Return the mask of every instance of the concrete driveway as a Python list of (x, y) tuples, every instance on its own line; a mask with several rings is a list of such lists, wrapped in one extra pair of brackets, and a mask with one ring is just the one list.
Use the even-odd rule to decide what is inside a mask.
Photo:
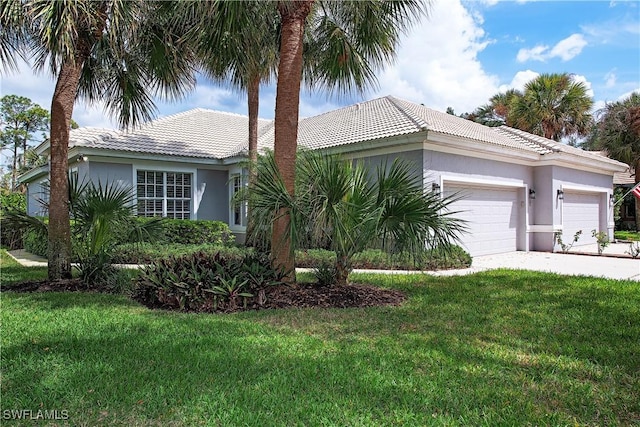
[[(640, 281), (640, 259), (618, 257), (614, 255), (623, 255), (630, 249), (628, 244), (614, 243), (605, 249), (604, 254), (613, 256), (598, 256), (596, 245), (582, 246), (573, 250), (569, 253), (527, 252), (515, 252), (493, 255), (474, 257), (471, 268), (458, 270), (445, 270), (425, 273), (440, 276), (450, 276), (472, 274), (478, 272), (503, 268), (528, 270), (544, 272), (549, 272), (567, 275), (593, 276), (614, 279), (622, 279)], [(408, 272), (388, 271), (388, 273), (410, 273)], [(353, 270), (358, 273), (366, 270)]]

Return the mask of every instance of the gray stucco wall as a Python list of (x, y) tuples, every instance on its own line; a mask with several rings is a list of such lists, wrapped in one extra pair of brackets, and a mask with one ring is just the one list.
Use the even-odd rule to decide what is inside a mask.
[(136, 187), (132, 181), (133, 177), (133, 166), (130, 164), (93, 162), (89, 162), (89, 170), (88, 177), (95, 183), (101, 182), (103, 185), (107, 184), (115, 184), (127, 186), (132, 188)]
[(34, 182), (30, 183), (27, 188), (27, 195), (26, 199), (27, 209), (27, 214), (35, 216), (42, 216), (46, 215), (46, 211), (42, 204), (39, 200), (46, 200), (47, 196), (45, 193), (43, 185), (44, 181)]
[(198, 169), (197, 174), (195, 204), (198, 219), (215, 220), (223, 221), (227, 224), (229, 220), (228, 171), (224, 170), (212, 170)]
[(420, 176), (420, 173), (423, 161), (421, 149), (412, 151), (390, 154), (372, 156), (356, 159), (362, 161), (365, 166), (370, 169), (371, 173), (375, 174), (378, 167), (383, 165), (389, 168), (393, 163), (395, 159), (399, 159), (407, 163), (415, 169), (416, 176)]

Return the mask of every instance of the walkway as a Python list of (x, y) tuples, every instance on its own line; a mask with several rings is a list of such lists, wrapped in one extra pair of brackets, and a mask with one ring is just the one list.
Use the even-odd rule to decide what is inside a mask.
[[(424, 273), (439, 276), (448, 276), (472, 274), (478, 272), (503, 268), (529, 270), (570, 275), (593, 276), (614, 279), (622, 279), (640, 281), (640, 259), (624, 258), (619, 256), (629, 250), (629, 244), (615, 243), (605, 249), (604, 254), (609, 256), (598, 256), (596, 245), (582, 246), (568, 254), (558, 253), (536, 252), (515, 252), (475, 257), (471, 268), (456, 270), (428, 271)], [(46, 259), (21, 250), (8, 252), (11, 256), (24, 266), (47, 266)], [(394, 270), (361, 270), (357, 269), (353, 272), (375, 272), (389, 274), (418, 274), (422, 272)], [(300, 271), (307, 271), (311, 269), (296, 269)]]

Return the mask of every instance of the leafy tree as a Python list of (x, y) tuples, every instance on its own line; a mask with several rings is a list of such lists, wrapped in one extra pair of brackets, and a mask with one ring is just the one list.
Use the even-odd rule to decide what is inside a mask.
[(491, 127), (495, 127), (503, 125), (513, 126), (508, 120), (509, 112), (515, 100), (523, 96), (517, 89), (510, 89), (505, 92), (501, 92), (491, 97), (488, 104), (479, 107), (471, 113), (464, 114), (460, 117)]
[(559, 141), (564, 137), (575, 135), (586, 136), (590, 130), (593, 120), (590, 111), (593, 105), (593, 101), (587, 94), (587, 88), (584, 83), (575, 81), (571, 74), (565, 73), (561, 74), (542, 74), (526, 84), (522, 96), (514, 97), (510, 104), (507, 116), (507, 123), (514, 127), (547, 138)]
[[(11, 188), (15, 188), (16, 184), (16, 178), (19, 171), (25, 167), (26, 163), (25, 155), (27, 152), (29, 142), (33, 140), (35, 131), (47, 131), (49, 123), (49, 112), (33, 102), (28, 98), (22, 96), (12, 95), (5, 95), (0, 100), (0, 123), (2, 127), (0, 131), (0, 147), (11, 147), (13, 151), (12, 167)], [(19, 150), (22, 150), (22, 156), (19, 155)]]
[(352, 269), (352, 259), (355, 254), (369, 248), (380, 248), (390, 253), (410, 252), (417, 257), (427, 250), (438, 248), (446, 253), (466, 227), (462, 221), (452, 217), (448, 208), (456, 197), (444, 197), (432, 192), (425, 192), (419, 174), (406, 163), (396, 160), (390, 165), (381, 165), (373, 173), (362, 164), (312, 152), (303, 152), (297, 163), (297, 192), (295, 196), (290, 195), (278, 170), (273, 153), (267, 155), (259, 165), (259, 171), (255, 187), (249, 196), (254, 199), (256, 227), (248, 238), (261, 240), (266, 237), (281, 208), (288, 208), (292, 218), (287, 233), (294, 247), (298, 247), (302, 244), (328, 248), (336, 252), (336, 263), (333, 267), (337, 284), (346, 284), (348, 275)]
[[(428, 9), (429, 3), (415, 0), (389, 1), (357, 0), (347, 0), (339, 2), (316, 0), (281, 0), (276, 3), (280, 19), (280, 46), (277, 79), (275, 121), (274, 126), (275, 136), (274, 151), (276, 164), (287, 192), (293, 197), (295, 190), (295, 172), (299, 108), (299, 99), (303, 70), (308, 70), (307, 79), (311, 87), (328, 87), (340, 93), (364, 86), (375, 80), (375, 71), (392, 59), (401, 34)], [(293, 250), (287, 231), (290, 227), (290, 210), (283, 205), (274, 220), (271, 249), (275, 267), (293, 272), (294, 260)], [(308, 48), (310, 60), (303, 61), (305, 39), (313, 42)], [(340, 81), (339, 85), (331, 85), (336, 81)], [(296, 280), (292, 274), (288, 280)]]
[(93, 1), (87, 0), (69, 1), (7, 0), (0, 3), (0, 38), (3, 43), (0, 54), (5, 70), (15, 68), (15, 55), (33, 63), (36, 70), (42, 70), (47, 67), (56, 80), (51, 107), (50, 163), (51, 201), (49, 208), (48, 240), (49, 244), (48, 277), (52, 280), (70, 276), (70, 262), (71, 248), (67, 182), (69, 133), (74, 105), (77, 95), (91, 102), (104, 101), (108, 112), (118, 117), (121, 126), (126, 127), (151, 118), (155, 108), (152, 98), (152, 92), (175, 99), (194, 85), (193, 70), (193, 56), (188, 44), (180, 39), (182, 28), (177, 28), (173, 16), (180, 3), (136, 0)]
[[(627, 98), (618, 102), (608, 103), (599, 113), (596, 128), (592, 137), (596, 142), (598, 148), (607, 152), (610, 157), (628, 164), (630, 169), (634, 171), (636, 184), (640, 183), (640, 92), (634, 92)], [(640, 231), (640, 204), (636, 198), (636, 227)]]

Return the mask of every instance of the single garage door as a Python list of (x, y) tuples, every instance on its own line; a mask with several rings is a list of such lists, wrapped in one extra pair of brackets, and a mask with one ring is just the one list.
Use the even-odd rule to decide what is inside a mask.
[(494, 187), (475, 187), (447, 185), (445, 181), (444, 187), (446, 196), (458, 192), (464, 197), (451, 205), (451, 211), (460, 211), (456, 216), (467, 221), (468, 233), (462, 236), (462, 246), (473, 256), (477, 256), (516, 251), (517, 247), (518, 227), (519, 222), (518, 217), (518, 189), (514, 188)]
[(575, 233), (579, 230), (583, 230), (579, 239), (573, 246), (577, 246), (596, 243), (596, 239), (592, 237), (592, 230), (599, 231), (600, 205), (600, 194), (596, 193), (585, 193), (569, 192), (565, 191), (564, 195), (562, 217), (563, 223), (563, 242), (571, 242)]

